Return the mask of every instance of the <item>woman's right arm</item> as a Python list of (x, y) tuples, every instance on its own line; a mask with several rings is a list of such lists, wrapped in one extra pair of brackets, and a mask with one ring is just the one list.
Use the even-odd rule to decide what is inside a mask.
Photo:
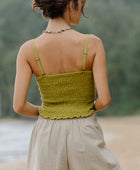
[[(96, 102), (95, 101), (95, 106), (96, 112), (102, 110), (104, 110), (111, 102), (111, 98), (109, 90), (107, 74), (106, 63), (106, 56), (103, 44), (101, 39), (97, 37), (96, 38), (96, 52), (92, 68), (95, 84), (98, 96)], [(95, 42), (95, 38), (94, 36), (94, 40)]]

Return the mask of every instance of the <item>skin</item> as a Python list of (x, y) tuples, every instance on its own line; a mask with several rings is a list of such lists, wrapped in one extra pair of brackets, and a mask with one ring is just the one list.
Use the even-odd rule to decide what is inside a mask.
[[(85, 41), (86, 35), (74, 30), (69, 30), (58, 34), (49, 34), (43, 33), (38, 37), (34, 39), (37, 52), (40, 59), (40, 62), (45, 74), (49, 75), (80, 71), (82, 70), (83, 66), (83, 54), (85, 46)], [(16, 72), (14, 92), (13, 101), (13, 108), (16, 113), (26, 116), (31, 117), (38, 117), (39, 115), (38, 110), (41, 106), (34, 105), (30, 103), (26, 100), (28, 91), (31, 81), (33, 73), (36, 76), (41, 76), (41, 72), (35, 59), (35, 55), (34, 54), (31, 39), (22, 44), (18, 53), (16, 63)], [(111, 100), (108, 84), (107, 72), (106, 65), (106, 57), (104, 47), (101, 39), (93, 34), (89, 34), (87, 59), (86, 62), (86, 70), (92, 70), (98, 95), (95, 106), (96, 112), (104, 109), (110, 104)], [(73, 7), (72, 0), (67, 6), (67, 10), (65, 11), (64, 18), (50, 19), (49, 20), (46, 30), (56, 31), (65, 27), (70, 27), (70, 24), (78, 25), (80, 20), (81, 14), (81, 6), (82, 8), (81, 0), (79, 0), (78, 10), (74, 10)]]

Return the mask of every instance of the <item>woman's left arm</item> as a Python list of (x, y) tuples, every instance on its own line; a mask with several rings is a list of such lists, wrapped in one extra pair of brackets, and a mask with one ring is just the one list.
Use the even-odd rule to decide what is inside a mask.
[(14, 89), (13, 104), (13, 108), (15, 112), (25, 116), (32, 117), (37, 117), (39, 116), (38, 109), (41, 106), (37, 106), (30, 103), (26, 101), (28, 89), (29, 89), (30, 84), (32, 77), (32, 70), (27, 60), (28, 55), (27, 57), (28, 49), (29, 47), (28, 42), (25, 42), (20, 48), (17, 56), (16, 67), (16, 71), (15, 84)]

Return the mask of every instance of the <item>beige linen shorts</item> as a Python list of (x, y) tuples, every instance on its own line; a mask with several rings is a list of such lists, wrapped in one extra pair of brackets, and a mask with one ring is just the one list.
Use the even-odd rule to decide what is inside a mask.
[(81, 118), (63, 119), (58, 120), (54, 119), (54, 120), (43, 118), (40, 114), (34, 125), (31, 135), (29, 147), (28, 151), (27, 166), (27, 170), (123, 170), (120, 166), (119, 162), (115, 156), (112, 152), (106, 145), (104, 138), (102, 127), (100, 125), (97, 120), (96, 112), (92, 112), (94, 113), (88, 117)]

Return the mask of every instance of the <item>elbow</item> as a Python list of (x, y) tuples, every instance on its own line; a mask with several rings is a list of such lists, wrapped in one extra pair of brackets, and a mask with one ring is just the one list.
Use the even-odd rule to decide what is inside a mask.
[(13, 104), (13, 110), (17, 113), (19, 114), (22, 113), (23, 107), (23, 105), (21, 105)]
[(111, 101), (111, 97), (108, 98), (102, 101), (102, 105), (104, 108), (110, 105)]

